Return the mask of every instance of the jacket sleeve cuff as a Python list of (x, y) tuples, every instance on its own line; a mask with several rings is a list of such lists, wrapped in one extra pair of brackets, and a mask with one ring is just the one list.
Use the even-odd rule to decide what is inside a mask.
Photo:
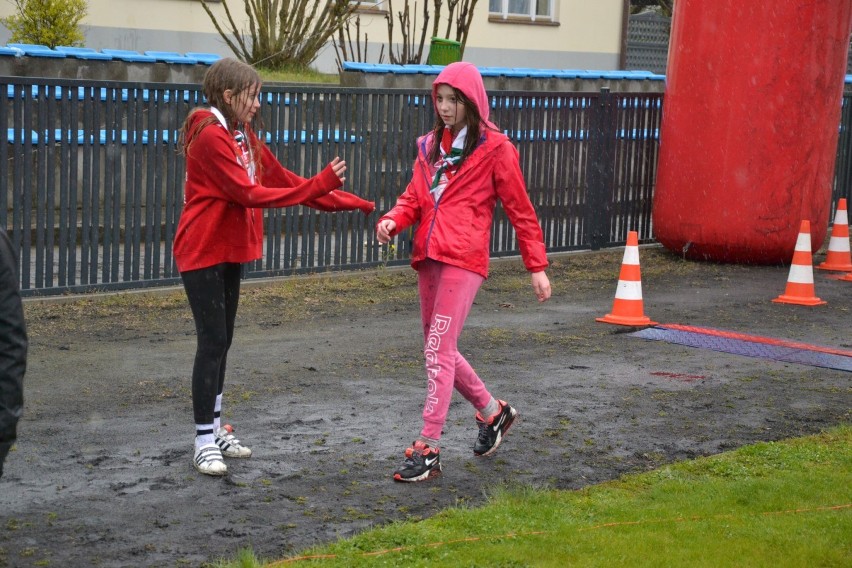
[(331, 164), (328, 164), (319, 175), (320, 181), (323, 188), (329, 191), (342, 187), (343, 183), (340, 179), (334, 172)]

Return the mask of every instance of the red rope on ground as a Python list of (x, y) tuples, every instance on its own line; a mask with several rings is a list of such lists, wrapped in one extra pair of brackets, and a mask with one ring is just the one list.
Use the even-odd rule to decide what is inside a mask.
[(667, 323), (656, 326), (660, 328), (691, 332), (719, 337), (792, 348), (818, 352), (849, 357), (852, 357), (852, 351), (833, 348), (773, 338), (757, 336), (734, 332), (684, 325)]

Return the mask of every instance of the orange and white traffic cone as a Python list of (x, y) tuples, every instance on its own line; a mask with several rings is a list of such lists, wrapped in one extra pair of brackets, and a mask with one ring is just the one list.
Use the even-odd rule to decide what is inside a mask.
[(818, 269), (833, 271), (838, 271), (847, 272), (852, 271), (852, 254), (850, 250), (849, 229), (846, 202), (845, 198), (839, 199), (826, 256), (825, 261), (817, 266)]
[(638, 247), (638, 233), (634, 231), (629, 231), (613, 307), (612, 312), (601, 318), (596, 318), (596, 321), (613, 324), (632, 326), (644, 326), (657, 324), (644, 315)]
[(826, 302), (815, 296), (810, 233), (810, 224), (809, 220), (802, 220), (801, 225), (794, 252), (785, 293), (772, 300), (773, 302), (811, 306), (826, 304)]

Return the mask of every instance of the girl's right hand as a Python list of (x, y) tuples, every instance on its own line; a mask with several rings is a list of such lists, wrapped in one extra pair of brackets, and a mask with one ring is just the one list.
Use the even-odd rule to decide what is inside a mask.
[(391, 238), (391, 234), (396, 227), (396, 222), (390, 219), (384, 219), (379, 221), (376, 227), (377, 240), (381, 244), (387, 244)]
[(339, 179), (341, 183), (344, 183), (346, 178), (343, 175), (347, 169), (346, 162), (337, 157), (336, 156), (330, 164), (334, 173)]
[(531, 281), (534, 292), (539, 302), (544, 302), (551, 297), (551, 286), (548, 277), (544, 271), (536, 272), (531, 274)]

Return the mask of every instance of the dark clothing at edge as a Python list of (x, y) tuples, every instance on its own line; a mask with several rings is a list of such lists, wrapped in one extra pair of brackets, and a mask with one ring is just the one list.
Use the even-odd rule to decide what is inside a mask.
[(18, 281), (17, 258), (10, 240), (5, 231), (0, 228), (0, 478), (2, 476), (5, 459), (17, 436), (17, 424), (23, 412), (23, 381), (26, 369), (26, 362), (28, 343), (26, 328)]

